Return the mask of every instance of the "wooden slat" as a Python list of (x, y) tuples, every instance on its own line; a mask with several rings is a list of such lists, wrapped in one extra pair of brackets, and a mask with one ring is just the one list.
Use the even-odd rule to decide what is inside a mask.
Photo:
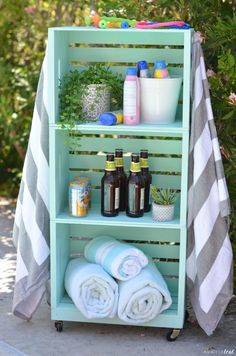
[[(180, 247), (181, 246), (170, 243), (163, 244), (147, 242), (148, 243), (138, 243), (131, 240), (128, 242), (133, 246), (139, 249), (145, 253), (147, 255), (148, 255), (153, 258), (170, 259), (174, 259), (178, 260), (179, 258), (179, 251)], [(90, 240), (91, 239), (85, 240), (87, 239), (79, 240), (73, 240), (73, 239), (70, 241), (71, 245), (71, 253), (75, 254), (79, 253), (83, 254), (84, 253), (84, 249), (86, 245)], [(174, 272), (178, 274), (178, 270), (177, 268)], [(160, 263), (164, 261), (156, 261), (156, 263)], [(166, 265), (162, 265), (162, 270), (165, 266)], [(171, 263), (166, 261), (166, 264)]]
[(162, 58), (168, 63), (183, 64), (183, 49), (164, 49), (156, 48), (158, 49), (150, 48), (152, 49), (140, 48), (108, 48), (104, 47), (96, 48), (98, 47), (82, 48), (74, 48), (70, 47), (68, 50), (68, 62), (75, 61), (103, 62), (112, 62), (110, 63), (119, 62), (136, 62), (144, 58), (148, 62), (155, 62), (158, 58)]
[[(124, 226), (118, 226), (120, 227), (113, 226), (112, 231), (110, 226), (96, 226), (80, 225), (80, 226), (72, 224), (70, 227), (70, 232), (68, 236), (94, 238), (101, 235), (106, 235), (111, 236), (119, 240), (132, 243), (134, 240), (138, 241), (142, 241), (146, 238), (147, 234), (146, 228), (140, 227), (136, 228)], [(154, 225), (154, 229), (149, 229), (148, 234), (148, 240), (150, 241), (171, 242), (175, 242), (180, 243), (180, 233), (179, 229), (166, 229), (160, 228), (157, 230)]]
[[(161, 188), (163, 188), (180, 189), (181, 185), (181, 176), (173, 175), (169, 175), (165, 174), (161, 175), (156, 174), (152, 174), (152, 184), (156, 185)], [(104, 173), (105, 172), (100, 172), (74, 171), (70, 171), (69, 174), (69, 178), (71, 182), (73, 180), (75, 176), (78, 176), (85, 175), (90, 177), (93, 185), (100, 185), (102, 177)], [(126, 171), (127, 175), (129, 175), (129, 171)]]
[[(155, 264), (158, 269), (160, 273), (166, 276), (168, 275), (173, 276), (178, 276), (179, 266), (179, 262), (170, 262), (158, 261), (160, 262), (155, 262)], [(70, 245), (70, 258), (74, 258), (85, 255), (84, 254), (84, 249), (90, 240), (85, 241), (87, 240), (81, 241), (71, 240)], [(154, 245), (150, 245), (150, 247), (152, 246)], [(143, 249), (142, 250), (145, 252)]]
[(179, 263), (177, 262), (165, 262), (161, 261), (159, 262), (155, 262), (156, 266), (161, 274), (166, 275), (174, 275), (178, 276), (179, 272)]
[[(93, 206), (96, 205), (98, 209), (98, 206), (100, 206), (101, 202), (101, 192), (100, 185), (98, 188), (92, 189), (91, 194), (92, 192), (92, 204)], [(177, 193), (177, 201), (175, 205), (175, 212), (178, 217), (179, 215), (179, 205), (180, 195), (181, 194)], [(67, 194), (65, 197), (67, 202), (68, 197)], [(67, 192), (67, 189), (64, 191)], [(168, 186), (165, 188), (169, 188)], [(64, 206), (66, 206), (65, 204)], [(145, 214), (144, 215), (145, 217)]]
[[(127, 65), (113, 65), (109, 64), (109, 70), (110, 69), (115, 73), (121, 74), (123, 78), (125, 77), (127, 70)], [(170, 65), (168, 65), (168, 69), (171, 76), (172, 75), (183, 76), (183, 67), (173, 67)], [(82, 71), (87, 69), (87, 66), (83, 65), (79, 65), (78, 63), (71, 63), (68, 68), (69, 72), (71, 70), (75, 70)], [(151, 77), (153, 75), (154, 67), (149, 64), (149, 68), (151, 73)], [(129, 63), (132, 65), (130, 66), (135, 66), (137, 62), (135, 59), (135, 62)], [(107, 62), (104, 62), (104, 66), (107, 66), (108, 64)]]
[(100, 44), (139, 44), (146, 45), (144, 44), (155, 45), (184, 45), (184, 31), (178, 30), (173, 34), (164, 29), (155, 31), (131, 29), (125, 30), (118, 30), (114, 29), (109, 31), (105, 30), (98, 29), (92, 29), (88, 28), (87, 30), (77, 32), (72, 30), (68, 30), (67, 34), (68, 38), (68, 43), (85, 43), (89, 44), (93, 43)]
[[(78, 169), (89, 169), (93, 168), (94, 169), (103, 169), (105, 166), (105, 159), (106, 161), (105, 155), (70, 155), (70, 159), (69, 168)], [(181, 158), (154, 157), (150, 157), (149, 160), (150, 170), (152, 171), (157, 170), (155, 171), (172, 172), (180, 172), (181, 168)], [(124, 157), (124, 163), (125, 169), (129, 169), (130, 165), (130, 157)], [(109, 149), (109, 147), (106, 148)]]
[(133, 139), (128, 137), (126, 138), (117, 137), (117, 138), (104, 137), (104, 138), (88, 136), (89, 137), (79, 137), (74, 141), (78, 144), (77, 151), (103, 151), (105, 147), (108, 147), (110, 151), (115, 151), (116, 148), (121, 148), (126, 152), (136, 152), (137, 148), (148, 149), (149, 153), (160, 154), (182, 154), (182, 141), (178, 140), (159, 140), (158, 138), (150, 139), (141, 139), (137, 138)]
[[(157, 268), (162, 275), (169, 276), (178, 276), (179, 272), (179, 262), (157, 261), (159, 262), (154, 262)], [(71, 251), (70, 254), (70, 258), (76, 258), (80, 256), (84, 256), (84, 249), (90, 240), (86, 241), (76, 241), (72, 240), (71, 243), (70, 247)]]
[(150, 244), (148, 243), (144, 244), (136, 243), (132, 243), (132, 245), (138, 248), (144, 252), (146, 254), (154, 258), (163, 258), (178, 259), (179, 257), (179, 245), (174, 245), (168, 244), (164, 245), (156, 244)]

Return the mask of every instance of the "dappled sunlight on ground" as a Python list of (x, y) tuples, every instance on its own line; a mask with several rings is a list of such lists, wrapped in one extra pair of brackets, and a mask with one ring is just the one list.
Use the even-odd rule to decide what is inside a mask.
[(0, 283), (0, 301), (4, 299), (7, 296), (5, 295), (13, 292), (14, 282), (15, 277), (16, 259), (16, 252), (12, 242), (12, 229), (14, 217), (14, 206), (13, 201), (7, 201), (6, 199), (0, 198), (0, 243), (0, 276), (1, 274)]
[[(0, 280), (0, 293), (2, 297), (2, 293), (11, 293), (13, 290), (15, 275), (16, 261), (14, 260), (8, 259), (10, 260), (3, 259), (5, 260), (0, 260), (1, 279)], [(1, 296), (0, 299), (1, 301)]]

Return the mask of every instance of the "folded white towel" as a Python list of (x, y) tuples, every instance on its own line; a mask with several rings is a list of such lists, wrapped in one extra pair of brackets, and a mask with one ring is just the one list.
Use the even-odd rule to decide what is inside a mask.
[(172, 303), (172, 300), (166, 284), (163, 278), (150, 257), (148, 263), (148, 264), (140, 273), (140, 274), (128, 281), (118, 281), (119, 289), (118, 314), (120, 319), (132, 324), (138, 324), (148, 322), (154, 318), (164, 310), (169, 308)]
[(114, 279), (107, 273), (103, 270), (101, 266), (87, 262), (84, 258), (80, 257), (81, 258), (72, 259), (68, 264), (65, 275), (65, 289), (80, 312), (88, 319), (95, 318), (103, 318), (107, 317), (112, 318), (117, 312), (118, 294), (118, 286)]
[(101, 236), (95, 238), (91, 241), (85, 246), (84, 255), (88, 261), (96, 263), (100, 265), (110, 274), (117, 279), (122, 280), (128, 280), (134, 277), (139, 274), (142, 268), (147, 265), (148, 261), (147, 257), (145, 256), (143, 252), (133, 246), (126, 243), (123, 243), (111, 237), (107, 236)]

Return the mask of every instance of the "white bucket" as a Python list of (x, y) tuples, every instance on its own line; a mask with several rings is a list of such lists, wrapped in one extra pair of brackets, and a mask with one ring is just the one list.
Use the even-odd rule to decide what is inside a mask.
[(142, 123), (151, 124), (167, 124), (172, 123), (175, 119), (176, 112), (178, 103), (182, 81), (182, 77), (174, 77), (162, 79), (150, 78), (139, 78), (140, 88), (140, 117)]

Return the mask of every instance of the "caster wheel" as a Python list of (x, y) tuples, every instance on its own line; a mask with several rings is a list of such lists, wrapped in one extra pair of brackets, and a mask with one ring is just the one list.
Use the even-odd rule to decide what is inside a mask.
[(57, 331), (58, 332), (62, 332), (63, 330), (63, 321), (55, 321), (55, 327)]
[(177, 339), (180, 333), (180, 329), (173, 329), (173, 330), (167, 333), (166, 338), (168, 341), (173, 342)]

